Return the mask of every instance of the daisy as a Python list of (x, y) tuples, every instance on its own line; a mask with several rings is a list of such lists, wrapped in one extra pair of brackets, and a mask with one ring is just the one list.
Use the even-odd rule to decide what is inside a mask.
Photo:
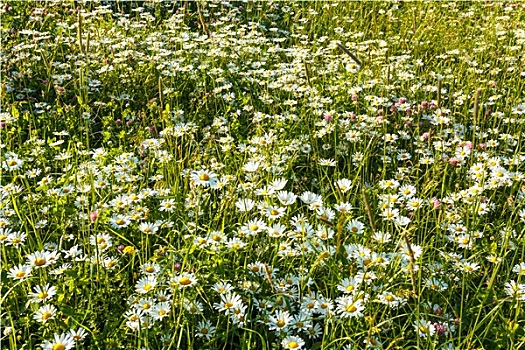
[(416, 193), (416, 189), (414, 186), (410, 185), (404, 185), (399, 188), (399, 192), (402, 196), (406, 198), (410, 198), (414, 196)]
[(24, 233), (23, 233), (16, 231), (17, 232), (13, 232), (7, 236), (8, 240), (8, 241), (6, 244), (6, 246), (12, 245), (16, 247), (17, 247), (23, 244), (25, 241), (27, 237), (28, 236)]
[(279, 223), (276, 223), (271, 226), (269, 226), (266, 228), (268, 235), (269, 236), (273, 238), (278, 238), (282, 236), (286, 230), (286, 226), (283, 225)]
[(296, 336), (288, 336), (282, 340), (281, 344), (284, 350), (285, 349), (289, 349), (291, 350), (296, 349), (300, 349), (305, 345), (305, 341), (301, 338)]
[(156, 263), (152, 262), (148, 262), (150, 263), (143, 264), (140, 268), (140, 269), (144, 274), (149, 275), (155, 275), (159, 273), (160, 269), (160, 265)]
[(266, 229), (267, 226), (266, 226), (265, 222), (260, 219), (252, 219), (242, 226), (240, 231), (245, 234), (247, 235), (254, 236)]
[(174, 277), (171, 284), (173, 288), (174, 285), (179, 286), (179, 288), (185, 288), (190, 287), (196, 284), (198, 280), (197, 279), (192, 273), (184, 273), (182, 274)]
[(311, 325), (311, 315), (304, 313), (300, 312), (294, 316), (293, 319), (293, 323), (292, 325), (295, 330), (300, 331), (306, 331)]
[(47, 283), (46, 285), (42, 287), (40, 286), (36, 286), (33, 288), (34, 292), (30, 292), (28, 295), (31, 299), (28, 301), (31, 303), (38, 303), (47, 301), (51, 299), (56, 293), (56, 288), (55, 286), (51, 286)]
[(52, 253), (50, 252), (43, 251), (39, 251), (30, 254), (26, 257), (28, 265), (29, 265), (35, 268), (42, 268), (47, 266), (51, 264), (52, 262), (50, 258)]
[(431, 277), (433, 278), (428, 279), (426, 283), (426, 286), (431, 289), (434, 290), (439, 291), (443, 291), (447, 289), (448, 287), (447, 283), (441, 280), (436, 277)]
[(105, 233), (97, 233), (96, 235), (92, 235), (90, 238), (90, 244), (97, 247), (100, 251), (104, 251), (108, 249), (108, 248), (112, 246), (112, 237), (109, 235)]
[(154, 275), (149, 275), (146, 277), (142, 277), (136, 284), (135, 289), (137, 293), (141, 294), (145, 294), (153, 290), (157, 284), (157, 281)]
[(359, 221), (354, 219), (347, 223), (346, 227), (351, 233), (356, 234), (363, 234), (365, 228), (364, 224)]
[(435, 329), (433, 324), (425, 320), (416, 320), (414, 323), (414, 327), (416, 331), (420, 337), (426, 337), (431, 336), (435, 334)]
[(151, 309), (150, 314), (152, 315), (155, 320), (159, 320), (168, 316), (171, 310), (171, 304), (168, 302), (159, 302)]
[(55, 332), (53, 341), (45, 341), (41, 346), (43, 350), (69, 350), (74, 348), (75, 346), (75, 341), (71, 335), (71, 334), (66, 333), (59, 335)]
[(303, 192), (299, 198), (304, 202), (302, 203), (309, 205), (315, 203), (322, 203), (322, 198), (321, 196), (311, 192), (307, 191), (305, 192)]
[(351, 180), (344, 178), (346, 179), (342, 179), (335, 182), (336, 187), (344, 194), (345, 193), (352, 188), (352, 184)]
[(361, 299), (354, 300), (352, 296), (342, 296), (336, 299), (337, 304), (336, 311), (340, 314), (342, 318), (348, 318), (361, 317), (363, 316), (362, 311), (366, 308), (363, 304), (363, 300)]
[(242, 307), (243, 304), (240, 296), (233, 292), (232, 293), (228, 292), (219, 295), (221, 300), (220, 303), (214, 303), (214, 308), (221, 312), (229, 313), (231, 312), (235, 309)]
[(350, 203), (346, 202), (342, 202), (342, 203), (337, 204), (334, 206), (335, 210), (336, 210), (342, 214), (344, 214), (348, 213), (353, 209), (354, 209), (352, 205)]
[(128, 226), (131, 222), (130, 216), (118, 214), (120, 215), (113, 216), (110, 220), (110, 223), (113, 228), (116, 229), (124, 228)]
[(378, 297), (379, 301), (383, 304), (387, 305), (391, 308), (394, 309), (405, 303), (405, 300), (399, 297), (392, 293), (388, 292), (382, 292)]
[(289, 325), (290, 327), (292, 320), (293, 322), (293, 317), (290, 315), (288, 311), (281, 310), (277, 310), (275, 314), (269, 317), (269, 322), (267, 325), (269, 328), (269, 330), (274, 330), (278, 331), (285, 330)]
[(55, 316), (57, 312), (57, 309), (52, 305), (47, 304), (42, 306), (37, 310), (33, 316), (33, 317), (36, 321), (41, 323), (45, 323), (49, 320), (54, 319)]
[(284, 205), (291, 205), (295, 203), (296, 201), (297, 195), (294, 194), (294, 193), (286, 191), (281, 191), (277, 192), (277, 198), (283, 206)]
[(189, 313), (194, 314), (202, 314), (204, 309), (203, 304), (200, 302), (196, 300), (193, 300), (191, 301), (187, 299), (184, 299), (184, 302), (183, 306)]
[(510, 281), (505, 283), (504, 288), (505, 293), (509, 296), (516, 299), (517, 300), (525, 300), (525, 284), (519, 284), (515, 282), (517, 281), (511, 280)]
[(173, 212), (175, 209), (175, 200), (173, 199), (165, 199), (167, 200), (163, 200), (160, 204), (160, 206), (159, 210), (162, 211)]
[(274, 206), (268, 206), (265, 210), (264, 215), (268, 218), (273, 220), (281, 217), (285, 214), (286, 208)]
[(139, 309), (143, 310), (148, 313), (149, 313), (152, 308), (156, 305), (155, 300), (154, 298), (141, 298), (134, 306)]
[(330, 221), (334, 220), (336, 215), (333, 209), (329, 208), (321, 207), (322, 208), (317, 208), (316, 211), (318, 218), (322, 220), (328, 222), (332, 222)]
[(345, 278), (337, 285), (337, 289), (342, 292), (345, 293), (350, 293), (352, 294), (356, 293), (361, 283), (362, 282), (353, 277), (349, 277), (351, 278)]
[(77, 342), (84, 339), (87, 335), (87, 333), (85, 329), (83, 328), (79, 328), (76, 330), (71, 329), (69, 332), (69, 334), (73, 339), (76, 343)]
[(391, 234), (387, 232), (386, 233), (380, 232), (382, 231), (377, 231), (372, 234), (372, 239), (373, 239), (377, 242), (383, 244), (387, 243), (391, 241)]
[(323, 166), (327, 166), (334, 167), (337, 165), (337, 161), (333, 159), (320, 159), (319, 161), (319, 165)]
[(310, 339), (316, 339), (321, 335), (323, 331), (319, 323), (316, 323), (316, 324), (308, 326), (307, 327), (306, 331), (307, 335)]
[(230, 313), (230, 318), (233, 324), (237, 325), (239, 327), (244, 328), (246, 320), (246, 316), (245, 318), (247, 306), (246, 305), (242, 305), (241, 307), (233, 309), (233, 312)]
[(247, 212), (251, 210), (255, 207), (255, 201), (254, 201), (250, 199), (238, 199), (235, 204), (239, 211), (243, 212)]
[(32, 266), (28, 265), (21, 265), (21, 264), (17, 266), (10, 269), (7, 275), (7, 277), (17, 280), (21, 280), (27, 278), (31, 276), (32, 268)]
[(229, 240), (225, 243), (226, 247), (227, 247), (233, 250), (238, 250), (244, 248), (246, 245), (246, 243), (239, 238), (238, 237), (235, 237), (228, 239)]
[(233, 291), (233, 287), (230, 283), (226, 282), (219, 281), (212, 286), (212, 290), (216, 291), (217, 293), (222, 294), (228, 293)]
[(191, 177), (195, 184), (198, 186), (208, 187), (213, 186), (217, 183), (218, 179), (217, 180), (217, 176), (218, 175), (213, 172), (205, 170), (198, 170), (200, 171), (196, 171), (192, 172)]
[(196, 330), (195, 336), (199, 338), (205, 338), (206, 340), (210, 340), (214, 334), (215, 332), (215, 328), (212, 324), (210, 320), (200, 320), (197, 325)]
[(521, 262), (521, 263), (514, 266), (512, 270), (512, 272), (514, 272), (518, 274), (519, 275), (525, 275), (525, 262)]
[(288, 181), (289, 180), (283, 179), (276, 179), (269, 185), (276, 191), (281, 191), (286, 185)]
[(139, 230), (144, 233), (147, 234), (152, 234), (157, 232), (159, 228), (159, 225), (155, 223), (151, 223), (143, 222), (139, 225)]
[(379, 182), (379, 186), (383, 189), (396, 189), (398, 186), (399, 188), (399, 182), (396, 180), (382, 180)]

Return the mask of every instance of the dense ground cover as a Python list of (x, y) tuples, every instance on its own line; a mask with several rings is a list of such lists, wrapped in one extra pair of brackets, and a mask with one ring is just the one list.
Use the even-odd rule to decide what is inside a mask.
[(499, 2), (159, 2), (8, 1), (0, 4), (2, 15), (1, 155), (0, 212), (2, 349), (449, 349), (525, 349), (525, 188), (524, 184), (525, 150), (525, 5)]

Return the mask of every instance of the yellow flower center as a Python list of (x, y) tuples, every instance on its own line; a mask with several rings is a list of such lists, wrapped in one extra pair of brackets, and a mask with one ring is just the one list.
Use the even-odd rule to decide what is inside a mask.
[(288, 347), (291, 349), (295, 349), (299, 347), (299, 344), (298, 343), (294, 341), (290, 341), (288, 344)]
[(164, 310), (160, 310), (158, 313), (159, 316), (164, 316), (166, 313), (166, 311)]
[(389, 302), (390, 302), (394, 301), (394, 297), (392, 295), (388, 295), (384, 298)]
[(352, 285), (348, 285), (346, 288), (346, 291), (350, 292), (354, 290), (356, 288)]
[(26, 272), (22, 271), (20, 271), (16, 273), (16, 277), (19, 278), (23, 278), (26, 274)]
[(148, 291), (152, 289), (152, 285), (148, 283), (144, 285), (143, 289), (146, 291)]
[(46, 264), (46, 260), (43, 258), (37, 258), (36, 260), (35, 258), (34, 265), (37, 266), (42, 266)]
[(284, 327), (286, 323), (285, 322), (284, 320), (278, 320), (276, 324), (278, 327)]
[(65, 346), (63, 344), (59, 343), (58, 343), (54, 345), (53, 344), (52, 350), (65, 350)]
[(146, 272), (150, 273), (154, 272), (154, 268), (152, 266), (148, 266), (145, 270)]
[(179, 284), (185, 286), (189, 285), (190, 283), (191, 285), (191, 280), (187, 277), (183, 277), (179, 279)]
[(44, 299), (48, 297), (48, 293), (44, 292), (40, 292), (38, 295), (39, 300), (40, 299)]
[(117, 219), (116, 222), (117, 225), (122, 225), (126, 222), (122, 219)]
[(257, 225), (251, 225), (250, 228), (251, 231), (257, 231), (259, 228), (259, 226)]
[(210, 179), (209, 175), (205, 174), (201, 174), (199, 177), (200, 180), (204, 181), (208, 181)]
[(228, 301), (228, 302), (225, 303), (224, 308), (227, 309), (231, 309), (229, 308), (233, 307), (233, 303)]
[(357, 307), (354, 305), (350, 305), (346, 307), (346, 311), (352, 313), (356, 311), (357, 311)]
[(52, 313), (50, 312), (46, 312), (42, 314), (42, 320), (45, 321), (52, 317)]

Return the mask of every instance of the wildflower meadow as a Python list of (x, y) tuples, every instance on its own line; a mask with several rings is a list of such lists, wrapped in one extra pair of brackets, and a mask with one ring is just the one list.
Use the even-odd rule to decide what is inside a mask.
[(450, 2), (244, 1), (1, 1), (0, 182), (0, 290), (1, 350), (134, 349), (275, 350), (300, 349), (525, 349), (525, 3), (506, 1)]

